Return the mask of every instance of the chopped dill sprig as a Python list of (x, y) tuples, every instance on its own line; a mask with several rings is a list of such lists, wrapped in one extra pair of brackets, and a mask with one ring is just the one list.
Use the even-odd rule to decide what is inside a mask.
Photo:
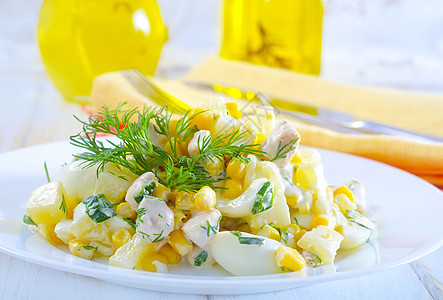
[[(247, 163), (246, 154), (260, 155), (265, 153), (257, 149), (257, 144), (241, 144), (246, 132), (235, 131), (229, 134), (219, 134), (211, 139), (207, 136), (198, 142), (199, 154), (190, 157), (180, 154), (180, 146), (196, 128), (192, 121), (198, 114), (191, 115), (190, 110), (177, 120), (172, 120), (173, 112), (168, 112), (167, 107), (144, 107), (140, 110), (135, 109), (127, 110), (123, 109), (124, 103), (120, 103), (115, 110), (104, 106), (94, 115), (90, 116), (88, 120), (83, 121), (75, 117), (83, 126), (82, 131), (78, 134), (70, 137), (71, 144), (87, 151), (75, 155), (76, 158), (84, 160), (83, 165), (87, 167), (97, 165), (97, 172), (101, 172), (107, 163), (113, 163), (126, 168), (139, 175), (149, 171), (156, 174), (160, 183), (170, 188), (188, 192), (195, 191), (206, 185), (216, 188), (213, 184), (224, 179), (220, 177), (213, 177), (203, 166), (207, 161), (222, 160), (226, 157), (235, 157)], [(167, 147), (161, 147), (153, 143), (150, 136), (153, 132), (167, 142)], [(97, 138), (104, 134), (117, 137), (119, 141), (106, 140)], [(161, 172), (165, 176), (159, 176)], [(168, 152), (163, 148), (168, 148)]]
[(48, 170), (46, 160), (44, 163), (44, 168), (46, 176), (48, 183), (49, 183), (51, 182), (49, 172)]

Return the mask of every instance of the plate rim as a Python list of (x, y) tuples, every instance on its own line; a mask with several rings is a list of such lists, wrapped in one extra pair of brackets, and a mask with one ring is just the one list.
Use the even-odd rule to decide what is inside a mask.
[[(173, 274), (169, 273), (163, 274), (134, 270), (122, 269), (124, 272), (112, 272), (108, 269), (103, 269), (93, 268), (73, 263), (69, 264), (65, 262), (40, 256), (36, 254), (18, 249), (11, 249), (0, 242), (0, 251), (13, 257), (35, 264), (53, 269), (91, 277), (111, 282), (119, 283), (128, 286), (128, 284), (121, 283), (121, 279), (140, 281), (151, 280), (150, 285), (154, 285), (172, 280), (180, 280), (180, 285), (184, 285), (198, 281), (204, 281), (205, 284), (214, 285), (229, 281), (230, 289), (247, 289), (251, 284), (253, 285), (264, 280), (269, 284), (286, 285), (293, 283), (292, 286), (270, 289), (273, 290), (279, 290), (287, 288), (292, 288), (317, 282), (327, 282), (377, 273), (402, 265), (412, 262), (438, 249), (443, 246), (443, 232), (436, 240), (429, 243), (425, 246), (402, 257), (391, 261), (346, 271), (340, 271), (329, 274), (323, 274), (312, 276), (297, 277), (283, 276), (278, 274), (247, 276), (222, 276)], [(413, 178), (425, 185), (434, 192), (442, 193), (441, 195), (443, 200), (443, 193), (437, 187), (426, 181), (406, 171), (384, 163), (356, 155), (322, 148), (302, 145), (303, 147), (317, 149), (320, 153), (324, 152), (339, 155), (347, 156), (391, 169)], [(31, 151), (36, 148), (41, 148), (50, 147), (56, 145), (71, 147), (68, 140), (49, 142), (21, 148), (6, 152), (0, 154), (0, 159), (9, 155), (15, 155), (15, 153), (25, 151)], [(236, 293), (245, 293), (241, 290), (236, 290)], [(146, 288), (152, 290), (161, 290), (159, 289)], [(213, 292), (214, 295), (221, 293)], [(187, 291), (181, 291), (182, 294)], [(65, 269), (69, 266), (68, 270)]]

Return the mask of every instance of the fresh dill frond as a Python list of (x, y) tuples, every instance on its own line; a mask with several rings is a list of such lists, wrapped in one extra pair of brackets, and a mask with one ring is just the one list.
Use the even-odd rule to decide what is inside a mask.
[[(189, 139), (189, 135), (198, 130), (192, 121), (198, 114), (191, 115), (189, 111), (177, 120), (173, 120), (173, 112), (169, 112), (166, 106), (160, 107), (144, 107), (140, 110), (135, 109), (127, 110), (123, 109), (125, 103), (121, 103), (114, 109), (104, 106), (96, 114), (91, 116), (85, 122), (75, 117), (82, 125), (82, 132), (71, 137), (71, 144), (87, 151), (74, 156), (82, 160), (85, 167), (96, 165), (99, 174), (107, 163), (114, 163), (129, 170), (138, 175), (151, 171), (157, 176), (160, 183), (170, 188), (189, 192), (198, 190), (205, 185), (217, 188), (213, 184), (224, 179), (221, 177), (213, 177), (203, 166), (207, 161), (222, 160), (226, 157), (235, 157), (244, 162), (249, 161), (245, 156), (249, 154), (258, 155), (263, 154), (255, 144), (245, 144), (241, 143), (246, 132), (235, 131), (229, 134), (222, 133), (212, 138), (204, 137), (202, 141), (198, 143), (199, 154), (190, 157), (180, 154), (180, 144)], [(149, 133), (151, 129), (166, 142), (167, 147), (161, 147), (153, 143)], [(103, 134), (117, 137), (118, 141), (107, 139), (99, 139)], [(168, 148), (167, 152), (164, 148)]]

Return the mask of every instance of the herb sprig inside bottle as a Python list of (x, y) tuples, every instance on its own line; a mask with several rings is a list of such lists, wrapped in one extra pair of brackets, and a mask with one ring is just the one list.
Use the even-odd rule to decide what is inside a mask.
[[(180, 143), (184, 143), (189, 136), (199, 130), (191, 121), (200, 113), (193, 114), (189, 111), (177, 120), (173, 120), (173, 112), (169, 112), (166, 107), (144, 107), (140, 110), (135, 109), (129, 110), (122, 109), (125, 103), (121, 103), (114, 110), (104, 106), (94, 115), (90, 116), (88, 120), (84, 121), (77, 119), (83, 126), (82, 132), (71, 137), (71, 144), (87, 151), (74, 156), (85, 161), (84, 166), (98, 165), (98, 172), (102, 171), (106, 163), (114, 163), (127, 168), (137, 175), (150, 171), (157, 175), (160, 183), (172, 189), (191, 192), (208, 185), (217, 188), (213, 184), (224, 179), (223, 177), (213, 177), (202, 165), (207, 161), (221, 160), (225, 157), (234, 157), (242, 161), (249, 161), (245, 156), (249, 154), (256, 155), (265, 154), (257, 148), (258, 144), (245, 144), (241, 143), (247, 133), (236, 130), (231, 133), (221, 133), (213, 137), (204, 137), (199, 144), (199, 155), (186, 156), (179, 153)], [(155, 129), (155, 134), (165, 140), (170, 150), (166, 150), (153, 143), (152, 130), (151, 126)], [(109, 139), (103, 140), (98, 137), (104, 134), (117, 137), (119, 141)], [(166, 176), (159, 176), (160, 172)]]

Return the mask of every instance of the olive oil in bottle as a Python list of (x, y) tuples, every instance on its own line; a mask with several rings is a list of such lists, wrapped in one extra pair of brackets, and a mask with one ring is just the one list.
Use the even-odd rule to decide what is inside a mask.
[(226, 59), (244, 61), (255, 64), (287, 69), (301, 73), (319, 75), (320, 69), (323, 6), (321, 0), (224, 0), (223, 9), (223, 30), (220, 56)]
[(107, 72), (135, 68), (147, 75), (152, 75), (156, 68), (163, 44), (167, 39), (167, 31), (161, 17), (156, 0), (45, 0), (41, 10), (37, 33), (41, 56), (48, 73), (54, 84), (67, 100), (78, 102), (85, 102), (91, 90), (93, 80), (97, 75)]

